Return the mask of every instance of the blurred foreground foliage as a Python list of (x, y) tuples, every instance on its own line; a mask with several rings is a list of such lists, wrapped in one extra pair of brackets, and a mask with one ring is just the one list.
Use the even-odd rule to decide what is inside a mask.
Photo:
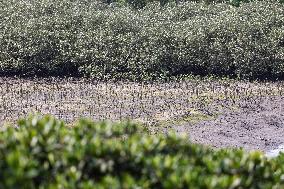
[(139, 126), (128, 122), (124, 123), (110, 123), (106, 122), (96, 123), (86, 120), (82, 120), (72, 127), (64, 126), (64, 123), (48, 116), (42, 117), (34, 116), (24, 120), (20, 120), (18, 128), (4, 127), (0, 133), (0, 188), (8, 189), (13, 188), (48, 188), (52, 189), (63, 188), (73, 189), (82, 188), (217, 188), (283, 188), (284, 154), (274, 159), (266, 159), (261, 152), (245, 152), (241, 150), (214, 150), (198, 145), (189, 143), (187, 139), (176, 136), (172, 134), (166, 135), (150, 135)]
[(158, 2), (147, 3), (143, 9), (136, 10), (129, 6), (123, 6), (118, 3), (105, 4), (99, 1), (85, 0), (22, 0), (16, 1), (9, 0), (0, 2), (0, 75), (53, 76), (84, 76), (99, 79), (110, 79), (147, 80), (164, 79), (186, 75), (211, 75), (255, 79), (284, 79), (284, 5), (276, 1), (255, 1), (242, 4), (238, 7), (225, 3), (185, 2), (177, 5), (169, 3), (161, 7)]

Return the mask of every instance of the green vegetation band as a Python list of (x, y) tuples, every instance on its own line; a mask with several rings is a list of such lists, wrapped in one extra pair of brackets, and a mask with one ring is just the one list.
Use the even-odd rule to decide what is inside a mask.
[(237, 7), (225, 3), (209, 4), (201, 2), (188, 2), (177, 4), (168, 4), (162, 7), (157, 2), (149, 3), (142, 9), (136, 10), (126, 5), (100, 3), (99, 1), (81, 0), (43, 0), (31, 1), (26, 0), (16, 1), (9, 0), (0, 2), (0, 75), (53, 76), (85, 76), (100, 79), (118, 79), (141, 80), (163, 79), (191, 74), (204, 76), (211, 75), (256, 79), (284, 79), (284, 5), (275, 1), (259, 1), (244, 3)]

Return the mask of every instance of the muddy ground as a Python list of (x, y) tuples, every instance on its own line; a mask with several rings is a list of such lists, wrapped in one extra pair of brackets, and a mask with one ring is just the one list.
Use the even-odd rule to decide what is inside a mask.
[(21, 117), (25, 117), (31, 113), (50, 114), (71, 124), (83, 116), (97, 121), (106, 119), (116, 121), (130, 119), (145, 125), (153, 133), (172, 130), (189, 135), (191, 141), (215, 147), (242, 147), (247, 150), (257, 149), (267, 151), (275, 148), (284, 142), (284, 84), (279, 82), (273, 83), (255, 83), (226, 80), (194, 80), (177, 82), (159, 83), (101, 82), (73, 79), (61, 79), (55, 78), (37, 79), (0, 78), (0, 125), (7, 123), (14, 123)]
[(188, 134), (191, 140), (195, 142), (219, 148), (222, 147), (232, 147), (243, 148), (246, 150), (256, 150), (269, 151), (276, 148), (284, 143), (284, 97), (278, 96), (274, 97), (264, 97), (253, 99), (244, 99), (237, 102), (239, 109), (233, 110), (227, 108), (223, 110), (223, 112), (214, 119), (200, 122), (193, 124), (189, 123), (173, 127), (179, 133), (184, 133)]

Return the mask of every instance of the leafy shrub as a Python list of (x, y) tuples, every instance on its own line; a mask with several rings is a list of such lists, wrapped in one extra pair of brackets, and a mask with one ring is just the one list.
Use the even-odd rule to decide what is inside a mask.
[(129, 123), (111, 124), (106, 122), (98, 123), (82, 120), (72, 128), (67, 128), (62, 122), (50, 117), (33, 117), (19, 121), (19, 128), (7, 127), (0, 132), (0, 188), (110, 188), (155, 188), (274, 188), (283, 188), (284, 156), (281, 155), (275, 159), (268, 160), (259, 152), (246, 153), (241, 150), (212, 150), (202, 146), (188, 143), (187, 139), (177, 137), (171, 133), (167, 136), (161, 135), (149, 135), (139, 126)]
[(113, 4), (108, 5), (97, 1), (85, 0), (76, 1), (66, 0), (32, 1), (22, 0), (0, 2), (0, 75), (18, 74), (23, 75), (41, 75), (45, 76), (56, 75), (66, 76), (71, 75), (92, 77), (98, 79), (119, 79), (142, 80), (166, 78), (189, 74), (226, 76), (255, 79), (284, 79), (284, 59), (283, 54), (284, 48), (283, 15), (284, 5), (276, 2), (270, 1), (253, 2), (242, 4), (238, 7), (234, 7), (225, 3), (210, 4), (191, 2), (186, 2), (176, 6), (171, 4), (161, 7), (157, 2), (149, 3), (141, 10), (134, 10), (130, 7)]

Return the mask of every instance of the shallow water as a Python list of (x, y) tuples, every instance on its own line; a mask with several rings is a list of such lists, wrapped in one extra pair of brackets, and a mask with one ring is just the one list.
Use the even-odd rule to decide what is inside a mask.
[(280, 153), (280, 152), (284, 153), (284, 144), (279, 145), (276, 149), (274, 149), (269, 151), (264, 154), (269, 158), (272, 158), (277, 157)]

